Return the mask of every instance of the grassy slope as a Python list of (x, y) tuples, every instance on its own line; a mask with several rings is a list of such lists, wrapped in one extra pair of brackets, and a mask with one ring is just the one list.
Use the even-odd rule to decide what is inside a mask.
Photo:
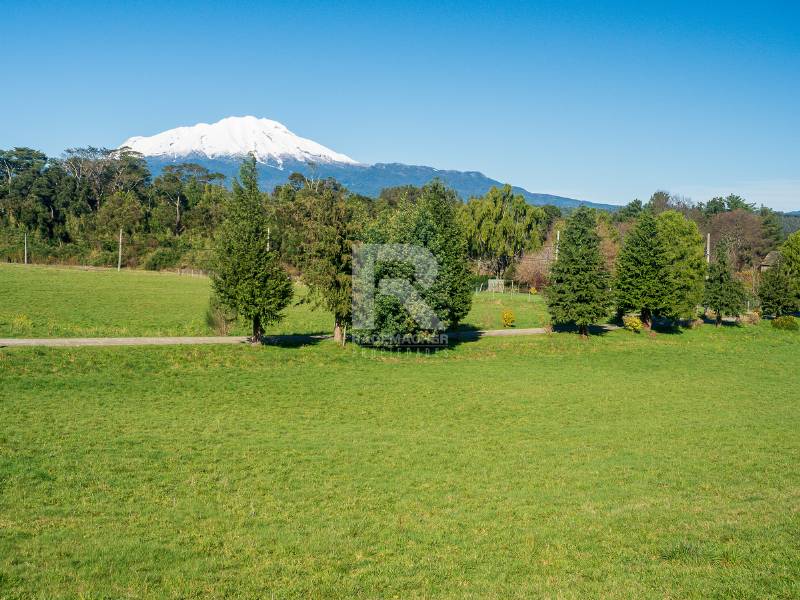
[[(205, 313), (208, 303), (209, 283), (207, 278), (141, 271), (124, 271), (120, 273), (112, 270), (87, 271), (54, 267), (9, 265), (0, 265), (0, 337), (83, 337), (106, 336), (208, 335), (213, 333), (205, 323)], [(476, 296), (473, 310), (466, 322), (478, 328), (501, 328), (501, 312), (507, 307), (515, 312), (518, 327), (540, 326), (547, 322), (546, 307), (541, 298), (517, 294), (483, 294)], [(285, 321), (269, 328), (271, 334), (298, 333), (327, 333), (332, 327), (332, 317), (324, 310), (312, 310), (308, 304), (296, 304), (287, 309)], [(248, 334), (246, 326), (238, 326), (234, 333)], [(298, 300), (303, 294), (302, 288), (298, 288)]]
[(329, 342), (292, 349), (246, 347), (27, 349), (0, 352), (0, 596), (145, 598), (472, 597), (797, 597), (800, 593), (800, 441), (796, 375), (800, 367), (799, 336), (766, 328), (702, 330), (651, 338), (616, 332), (582, 342), (574, 335), (481, 340), (429, 358), (337, 349)]

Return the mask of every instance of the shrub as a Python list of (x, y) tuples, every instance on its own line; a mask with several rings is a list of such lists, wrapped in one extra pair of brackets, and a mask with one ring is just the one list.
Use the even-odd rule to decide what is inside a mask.
[(158, 248), (148, 256), (146, 258), (143, 265), (145, 269), (157, 271), (160, 270), (175, 267), (181, 258), (181, 254), (178, 250), (171, 248)]
[(515, 317), (513, 311), (507, 309), (503, 311), (501, 316), (502, 320), (503, 327), (506, 328), (513, 327), (515, 322)]
[(757, 325), (760, 323), (761, 319), (760, 315), (756, 312), (750, 312), (743, 315), (739, 318), (740, 324), (747, 325)]
[(624, 328), (627, 330), (635, 333), (639, 333), (643, 328), (643, 324), (640, 318), (635, 316), (623, 316), (623, 322)]
[(772, 321), (772, 326), (777, 329), (789, 331), (797, 331), (800, 327), (796, 318), (792, 316), (787, 315), (776, 318)]
[(538, 292), (537, 291), (536, 287), (531, 286), (529, 290), (529, 293), (532, 295), (534, 295)]

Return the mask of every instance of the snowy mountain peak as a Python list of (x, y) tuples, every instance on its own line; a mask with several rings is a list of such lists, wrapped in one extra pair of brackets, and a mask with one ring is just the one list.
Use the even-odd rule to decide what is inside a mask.
[(129, 138), (119, 147), (128, 147), (148, 157), (175, 158), (197, 155), (212, 159), (245, 156), (252, 151), (258, 162), (282, 164), (284, 159), (293, 159), (305, 162), (359, 164), (348, 156), (334, 151), (311, 140), (297, 136), (280, 123), (269, 119), (245, 116), (225, 118), (213, 124), (200, 123), (193, 126), (171, 129), (149, 137), (137, 136)]

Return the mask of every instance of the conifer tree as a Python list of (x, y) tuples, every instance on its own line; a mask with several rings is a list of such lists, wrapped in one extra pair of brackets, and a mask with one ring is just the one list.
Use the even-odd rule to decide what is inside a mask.
[(600, 238), (596, 230), (596, 223), (593, 211), (581, 206), (569, 219), (560, 240), (558, 257), (551, 269), (549, 286), (547, 290), (548, 309), (554, 324), (572, 324), (577, 326), (582, 336), (587, 335), (589, 325), (596, 322), (606, 316), (610, 307), (609, 292), (609, 278), (600, 249)]
[(303, 280), (309, 288), (308, 300), (316, 307), (321, 306), (331, 312), (334, 318), (334, 341), (344, 346), (346, 339), (346, 330), (352, 320), (352, 256), (354, 243), (359, 240), (366, 217), (366, 209), (362, 203), (343, 188), (333, 183), (325, 181), (314, 187), (307, 185), (297, 193), (293, 208), (297, 229), (302, 232), (299, 247), (302, 252), (300, 260), (303, 272)]
[(798, 307), (788, 270), (782, 258), (778, 263), (762, 274), (758, 292), (763, 314), (778, 317), (795, 312)]
[(796, 305), (800, 308), (800, 231), (797, 231), (790, 235), (780, 248), (782, 262), (788, 278), (792, 296)]
[(676, 316), (677, 306), (669, 264), (669, 257), (662, 238), (659, 234), (656, 220), (650, 211), (644, 210), (636, 225), (626, 238), (617, 260), (615, 286), (615, 293), (618, 309), (622, 313), (633, 310), (638, 311), (645, 327), (650, 328), (653, 316)]
[(696, 224), (677, 211), (669, 210), (658, 215), (657, 220), (658, 231), (666, 251), (671, 293), (674, 302), (671, 308), (672, 316), (683, 318), (694, 318), (697, 314), (697, 308), (703, 301), (705, 277), (707, 271), (705, 258), (703, 241)]
[(263, 336), (264, 326), (278, 321), (283, 317), (282, 312), (291, 300), (293, 291), (291, 281), (281, 265), (276, 251), (272, 250), (269, 229), (270, 224), (262, 196), (258, 188), (255, 158), (251, 155), (241, 166), (239, 180), (233, 182), (233, 195), (227, 207), (226, 217), (219, 229), (216, 241), (214, 261), (211, 278), (214, 290), (221, 302), (230, 309), (252, 322), (252, 341), (259, 341)]
[(730, 259), (730, 242), (724, 237), (717, 245), (715, 255), (715, 262), (711, 264), (706, 282), (704, 304), (716, 313), (716, 327), (721, 324), (723, 316), (729, 316), (738, 317), (744, 308), (746, 300), (746, 295), (743, 284), (734, 277)]
[[(384, 213), (368, 236), (368, 242), (426, 248), (436, 260), (436, 275), (432, 282), (422, 283), (414, 267), (403, 259), (380, 261), (375, 268), (376, 285), (383, 279), (409, 280), (419, 299), (436, 317), (442, 329), (455, 328), (470, 310), (472, 301), (472, 288), (468, 263), (467, 244), (459, 214), (460, 202), (454, 192), (437, 180), (425, 185), (413, 202), (404, 201), (394, 213)], [(412, 311), (423, 310), (419, 305), (411, 310), (394, 295), (375, 293), (374, 328), (365, 334), (391, 336), (434, 332), (421, 326)]]

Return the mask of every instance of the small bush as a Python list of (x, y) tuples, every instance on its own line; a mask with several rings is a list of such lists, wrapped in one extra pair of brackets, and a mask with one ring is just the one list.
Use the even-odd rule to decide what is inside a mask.
[(643, 328), (643, 324), (640, 318), (635, 316), (623, 316), (623, 322), (624, 328), (627, 330), (635, 333), (639, 333)]
[(515, 322), (515, 317), (513, 311), (509, 310), (504, 310), (501, 315), (503, 327), (506, 328), (513, 327)]
[(777, 329), (789, 331), (797, 331), (800, 327), (796, 318), (792, 316), (787, 315), (776, 318), (772, 320), (772, 326)]
[(756, 312), (751, 312), (740, 316), (739, 320), (740, 324), (747, 325), (757, 325), (760, 323), (761, 319), (760, 315)]
[(537, 291), (536, 287), (531, 286), (529, 290), (529, 293), (532, 295), (534, 295), (538, 292)]

